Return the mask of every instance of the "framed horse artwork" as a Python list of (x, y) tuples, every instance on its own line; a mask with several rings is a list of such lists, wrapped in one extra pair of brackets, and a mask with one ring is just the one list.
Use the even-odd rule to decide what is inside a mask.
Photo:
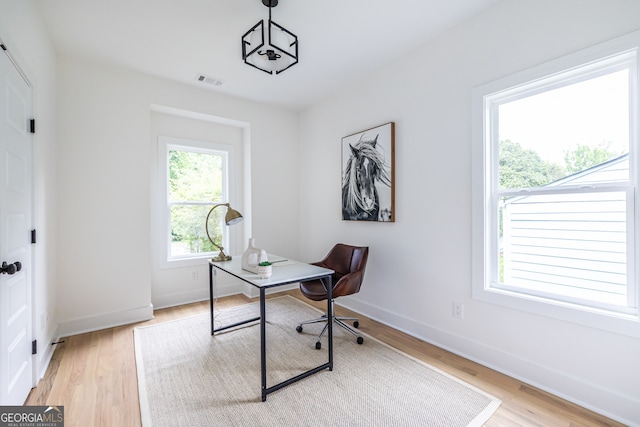
[(395, 123), (391, 122), (342, 138), (342, 220), (389, 222), (395, 222), (394, 197), (394, 165)]

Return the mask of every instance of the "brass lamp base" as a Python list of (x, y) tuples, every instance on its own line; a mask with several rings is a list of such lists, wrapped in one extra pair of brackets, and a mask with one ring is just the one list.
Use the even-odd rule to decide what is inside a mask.
[(220, 253), (216, 256), (211, 258), (211, 261), (214, 262), (221, 262), (228, 261), (232, 260), (232, 256), (230, 256), (223, 253), (225, 252), (220, 251)]

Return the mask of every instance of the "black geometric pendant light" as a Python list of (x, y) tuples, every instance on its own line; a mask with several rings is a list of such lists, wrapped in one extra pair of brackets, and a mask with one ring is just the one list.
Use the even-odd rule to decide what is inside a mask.
[(269, 8), (269, 18), (267, 24), (262, 19), (242, 36), (242, 56), (245, 63), (258, 69), (270, 74), (279, 74), (297, 63), (298, 63), (298, 37), (271, 19), (271, 9), (278, 5), (278, 0), (262, 0), (262, 3)]

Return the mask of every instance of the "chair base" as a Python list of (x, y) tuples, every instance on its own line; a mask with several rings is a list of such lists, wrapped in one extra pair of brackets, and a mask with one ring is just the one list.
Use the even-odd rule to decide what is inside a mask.
[[(351, 317), (333, 316), (334, 323), (356, 336), (356, 342), (361, 345), (364, 341), (363, 337), (354, 329), (359, 327), (359, 323), (357, 318)], [(320, 334), (318, 336), (318, 340), (316, 343), (316, 349), (321, 349), (321, 338), (326, 332), (328, 328), (327, 315), (325, 314), (319, 318), (309, 320), (301, 322), (296, 328), (297, 332), (301, 333), (303, 329), (302, 325), (316, 323), (324, 322), (326, 323)], [(353, 321), (353, 328), (346, 323), (344, 321)]]

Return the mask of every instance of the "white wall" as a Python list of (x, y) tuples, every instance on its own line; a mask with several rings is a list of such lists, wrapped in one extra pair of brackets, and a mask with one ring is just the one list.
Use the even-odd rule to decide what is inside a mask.
[[(58, 305), (62, 332), (68, 334), (139, 320), (152, 315), (152, 300), (160, 301), (162, 305), (189, 302), (193, 294), (208, 295), (208, 270), (200, 268), (197, 283), (193, 283), (190, 267), (181, 271), (161, 270), (157, 269), (157, 249), (153, 246), (155, 229), (150, 223), (154, 217), (153, 210), (152, 178), (157, 165), (155, 143), (151, 129), (151, 106), (162, 106), (247, 123), (250, 129), (251, 183), (251, 200), (238, 210), (251, 219), (251, 229), (258, 242), (270, 242), (269, 251), (290, 256), (298, 255), (298, 240), (290, 230), (298, 228), (298, 216), (287, 206), (298, 206), (297, 115), (292, 112), (220, 95), (215, 92), (171, 82), (135, 72), (69, 57), (58, 56), (59, 198), (59, 258), (60, 264)], [(231, 253), (242, 253), (244, 247), (230, 249)]]
[[(371, 250), (364, 284), (359, 294), (346, 300), (345, 305), (419, 337), (617, 419), (637, 425), (640, 419), (640, 365), (637, 361), (640, 350), (640, 340), (484, 303), (471, 298), (471, 88), (640, 28), (640, 2), (633, 0), (543, 0), (519, 1), (505, 0), (447, 33), (407, 57), (346, 88), (301, 114), (302, 161), (304, 168), (300, 231), (305, 260), (319, 259), (336, 241), (369, 245)], [(340, 221), (340, 137), (390, 121), (396, 122), (396, 222), (375, 224)], [(464, 320), (452, 318), (452, 301), (464, 302)]]
[(35, 362), (38, 377), (42, 377), (55, 348), (49, 344), (57, 337), (56, 309), (55, 300), (56, 288), (57, 232), (56, 228), (57, 216), (56, 192), (57, 188), (55, 161), (56, 156), (55, 71), (55, 52), (46, 34), (37, 8), (29, 1), (0, 0), (0, 38), (29, 80), (33, 89), (33, 97), (34, 115), (36, 119), (36, 133), (34, 137), (34, 219), (38, 242), (35, 246), (34, 269), (34, 338), (39, 342), (39, 350)]

